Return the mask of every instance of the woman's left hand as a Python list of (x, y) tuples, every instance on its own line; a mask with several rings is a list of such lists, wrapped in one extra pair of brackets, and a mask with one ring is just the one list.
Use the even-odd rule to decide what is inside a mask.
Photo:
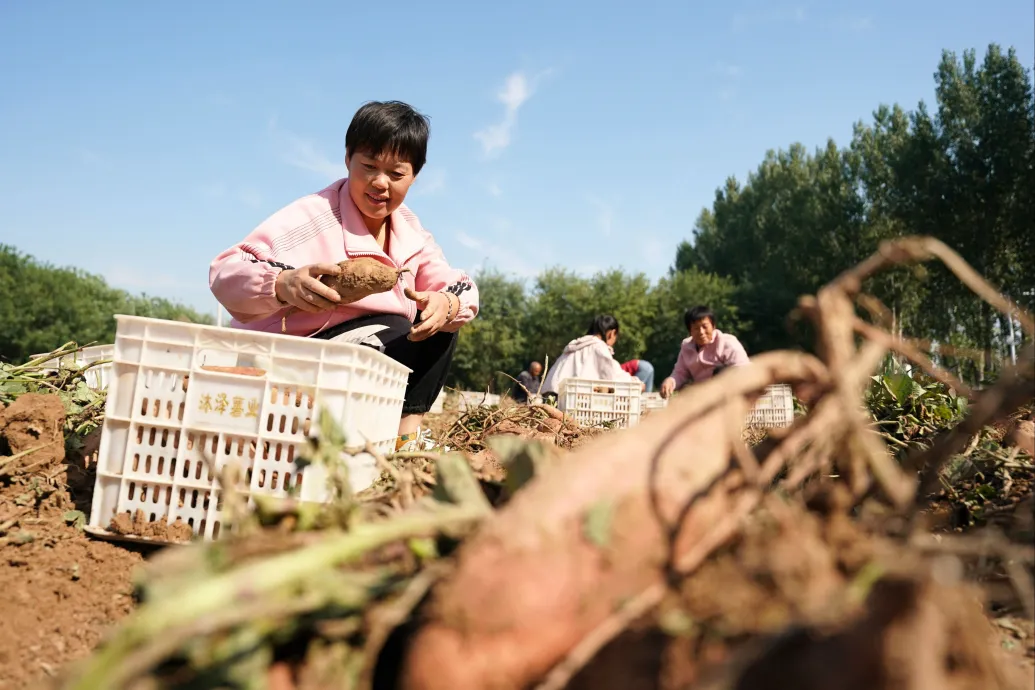
[(447, 322), (447, 317), (451, 315), (455, 318), (459, 300), (451, 299), (450, 293), (434, 292), (416, 292), (406, 287), (405, 293), (408, 298), (416, 302), (418, 309), (421, 313), (420, 323), (412, 328), (408, 338), (412, 341), (422, 341), (437, 333)]

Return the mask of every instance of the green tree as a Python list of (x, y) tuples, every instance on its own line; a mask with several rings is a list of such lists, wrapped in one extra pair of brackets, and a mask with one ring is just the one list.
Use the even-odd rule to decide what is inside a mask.
[(524, 283), (507, 277), (496, 271), (484, 271), (474, 277), (480, 293), (480, 312), (476, 319), (460, 330), (451, 372), (452, 385), (462, 389), (504, 391), (514, 386), (513, 381), (498, 373), (503, 372), (515, 377), (526, 364), (527, 339), (523, 330), (528, 304)]
[(16, 362), (25, 361), (33, 354), (50, 351), (69, 341), (84, 345), (92, 343), (104, 344), (113, 342), (116, 328), (114, 314), (138, 314), (162, 318), (180, 318), (199, 323), (211, 323), (211, 317), (161, 298), (135, 297), (124, 291), (110, 287), (102, 278), (71, 268), (57, 268), (43, 264), (7, 245), (0, 245), (0, 321), (5, 325), (0, 331), (0, 359)]
[[(937, 107), (931, 112), (922, 101), (911, 114), (896, 106), (880, 106), (869, 124), (857, 123), (850, 146), (841, 150), (831, 141), (810, 155), (799, 143), (779, 152), (771, 151), (744, 183), (729, 177), (717, 192), (712, 206), (700, 214), (691, 239), (678, 246), (672, 274), (694, 269), (730, 280), (738, 315), (754, 324), (744, 340), (750, 351), (810, 344), (786, 329), (785, 319), (800, 294), (811, 292), (875, 250), (882, 240), (909, 234), (929, 235), (942, 239), (1008, 295), (1031, 308), (1035, 305), (1035, 106), (1030, 72), (1018, 61), (1015, 53), (991, 44), (979, 66), (975, 52), (943, 53), (935, 78)], [(883, 301), (892, 312), (895, 330), (941, 343), (984, 350), (983, 364), (967, 375), (976, 380), (992, 375), (1008, 348), (1009, 324), (937, 264), (894, 270), (870, 280), (863, 288)], [(962, 368), (964, 363), (943, 356), (943, 363)]]

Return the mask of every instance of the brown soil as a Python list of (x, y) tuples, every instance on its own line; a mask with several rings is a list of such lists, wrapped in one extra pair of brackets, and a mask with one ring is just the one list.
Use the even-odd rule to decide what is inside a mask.
[(113, 517), (107, 529), (116, 534), (137, 536), (169, 542), (189, 542), (193, 536), (193, 529), (179, 518), (171, 525), (163, 521), (147, 521), (143, 510), (137, 510), (131, 519), (126, 512)]
[(59, 397), (39, 394), (28, 394), (21, 397), (0, 413), (0, 428), (11, 458), (23, 452), (24, 455), (4, 466), (7, 473), (13, 473), (31, 467), (48, 467), (64, 460), (65, 450), (63, 428), (65, 420), (65, 409)]
[[(795, 687), (804, 690), (1010, 690), (1033, 687), (1035, 673), (1019, 649), (1009, 654), (1002, 635), (984, 615), (980, 590), (952, 581), (952, 575), (922, 565), (915, 555), (881, 538), (865, 534), (843, 514), (824, 516), (770, 500), (767, 511), (760, 513), (740, 537), (681, 583), (657, 613), (640, 620), (602, 650), (575, 678), (567, 690), (616, 690), (620, 688), (653, 688), (659, 690), (775, 690)], [(1031, 631), (1004, 622), (1018, 640)], [(884, 576), (874, 585), (866, 584), (870, 575)]]
[(87, 440), (87, 446), (66, 460), (63, 434), (64, 410), (58, 397), (25, 394), (0, 414), (0, 438), (13, 453), (45, 445), (15, 461), (13, 471), (0, 480), (0, 592), (0, 677), (0, 690), (23, 689), (56, 674), (64, 664), (87, 655), (112, 625), (133, 609), (132, 573), (143, 557), (118, 545), (92, 540), (74, 525), (75, 514), (66, 522), (65, 514), (77, 510), (88, 514), (93, 481), (92, 468), (84, 459), (96, 451), (96, 437)]
[[(916, 556), (883, 538), (865, 533), (839, 509), (837, 496), (816, 497), (809, 511), (772, 500), (739, 538), (674, 589), (662, 607), (632, 626), (603, 650), (576, 677), (568, 689), (747, 690), (792, 687), (807, 690), (918, 690), (917, 678), (937, 679), (936, 687), (951, 690), (1012, 690), (1035, 685), (1035, 633), (1031, 621), (992, 607), (991, 625), (979, 593), (965, 586), (944, 585), (945, 575), (920, 568)], [(8, 476), (0, 478), (0, 591), (0, 690), (22, 690), (61, 672), (68, 663), (86, 656), (114, 624), (134, 609), (132, 577), (144, 561), (137, 548), (91, 539), (65, 519), (69, 511), (89, 512), (99, 434), (66, 459), (63, 441), (32, 452), (12, 463)], [(60, 437), (65, 412), (52, 396), (24, 396), (0, 414), (0, 453), (27, 451)], [(1004, 495), (991, 522), (1020, 520), (1022, 527), (1008, 536), (1031, 540), (1031, 476), (1015, 472), (1011, 489)], [(141, 514), (114, 519), (112, 531), (164, 539), (191, 538), (188, 526), (148, 525)], [(550, 420), (522, 427), (505, 420), (489, 434), (513, 434), (553, 444), (561, 427)], [(506, 472), (490, 450), (482, 450), (471, 458), (480, 479), (501, 482)], [(271, 687), (292, 689), (294, 684), (279, 665), (271, 669)], [(457, 419), (452, 415), (435, 425), (444, 433)], [(876, 571), (886, 577), (874, 587), (867, 582)], [(584, 441), (582, 436), (568, 440), (573, 447)]]

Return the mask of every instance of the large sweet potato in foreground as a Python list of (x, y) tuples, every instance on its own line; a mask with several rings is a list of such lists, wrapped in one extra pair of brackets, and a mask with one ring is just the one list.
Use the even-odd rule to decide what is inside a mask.
[[(667, 561), (674, 553), (686, 558), (694, 550), (714, 547), (715, 530), (729, 530), (724, 522), (752, 492), (735, 490), (741, 483), (730, 462), (750, 400), (724, 394), (734, 383), (758, 380), (761, 387), (774, 380), (806, 380), (814, 377), (819, 363), (806, 356), (794, 357), (783, 353), (780, 358), (759, 357), (751, 367), (729, 372), (678, 400), (630, 430), (607, 435), (583, 447), (557, 467), (532, 481), (461, 549), (456, 573), (435, 590), (428, 609), (430, 618), (410, 642), (401, 673), (400, 686), (406, 690), (482, 690), (526, 687), (544, 676), (577, 643), (628, 599), (663, 581)], [(673, 546), (669, 529), (692, 498), (697, 497)]]

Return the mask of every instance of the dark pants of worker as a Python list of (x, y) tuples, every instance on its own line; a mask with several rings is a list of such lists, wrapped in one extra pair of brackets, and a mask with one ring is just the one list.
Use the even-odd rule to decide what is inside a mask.
[(405, 393), (402, 414), (424, 414), (428, 412), (444, 386), (455, 351), (457, 334), (441, 331), (422, 341), (415, 342), (407, 339), (412, 326), (419, 322), (420, 313), (412, 324), (403, 316), (387, 314), (375, 314), (363, 316), (334, 326), (313, 337), (341, 342), (349, 342), (378, 349), (390, 358), (411, 369)]

